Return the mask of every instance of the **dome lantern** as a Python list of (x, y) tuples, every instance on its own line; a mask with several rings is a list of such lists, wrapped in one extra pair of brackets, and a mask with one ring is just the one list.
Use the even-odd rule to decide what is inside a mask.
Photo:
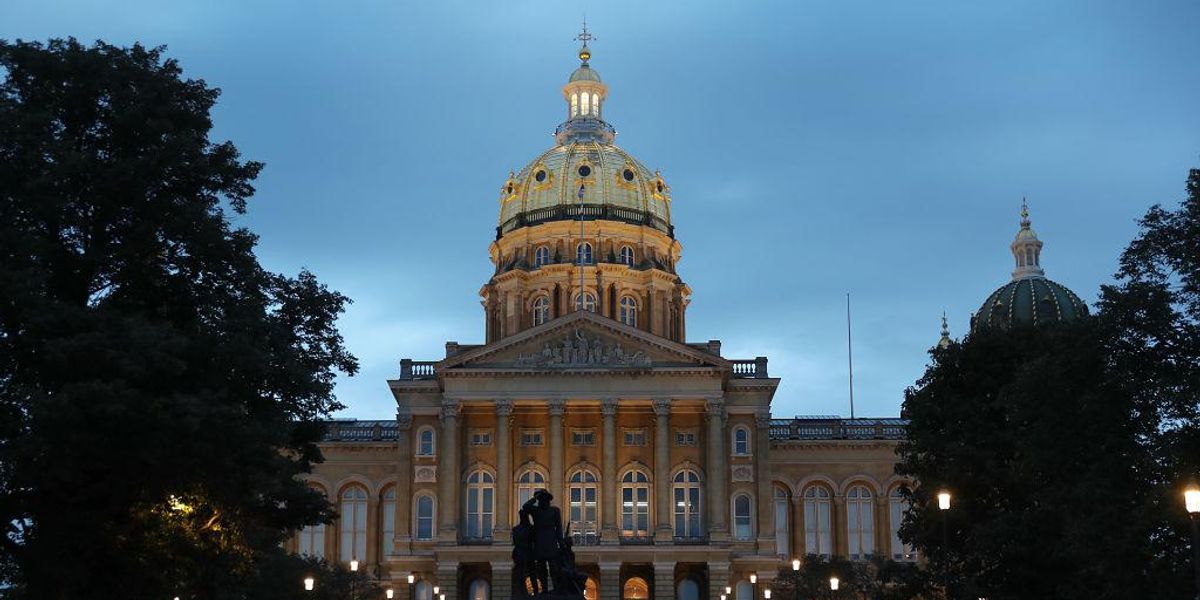
[(581, 33), (574, 38), (582, 43), (577, 55), (582, 64), (571, 74), (568, 82), (563, 88), (563, 96), (567, 106), (567, 121), (560, 125), (556, 131), (557, 141), (562, 144), (578, 140), (595, 140), (610, 144), (616, 136), (612, 126), (602, 120), (602, 105), (606, 101), (607, 89), (597, 72), (591, 68), (589, 61), (592, 55), (587, 43), (596, 38), (588, 32), (585, 21)]
[(1027, 204), (1023, 197), (1021, 216), (1020, 229), (1010, 247), (1015, 260), (1015, 268), (1012, 274), (1014, 281), (1033, 276), (1044, 276), (1044, 271), (1040, 265), (1040, 254), (1043, 244), (1032, 229)]

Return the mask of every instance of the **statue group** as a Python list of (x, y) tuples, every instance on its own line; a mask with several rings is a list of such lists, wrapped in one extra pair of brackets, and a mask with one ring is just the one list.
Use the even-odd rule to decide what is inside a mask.
[(512, 600), (528, 600), (532, 598), (553, 598), (557, 600), (583, 600), (587, 575), (576, 568), (572, 541), (568, 530), (564, 532), (560, 509), (551, 505), (552, 494), (541, 488), (521, 507), (517, 525), (512, 529), (513, 551), (513, 573)]

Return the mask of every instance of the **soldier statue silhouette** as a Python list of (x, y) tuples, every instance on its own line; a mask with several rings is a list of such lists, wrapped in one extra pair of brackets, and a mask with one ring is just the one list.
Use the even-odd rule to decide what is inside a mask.
[(575, 566), (573, 546), (568, 533), (564, 535), (560, 509), (551, 505), (553, 497), (547, 490), (540, 489), (520, 508), (518, 523), (513, 529), (513, 600), (525, 600), (532, 597), (549, 597), (578, 600), (582, 600), (587, 575), (578, 571)]

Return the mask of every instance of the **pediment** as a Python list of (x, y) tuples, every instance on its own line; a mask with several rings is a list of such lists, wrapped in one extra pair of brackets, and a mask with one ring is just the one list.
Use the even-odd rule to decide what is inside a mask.
[(702, 367), (729, 369), (731, 364), (722, 358), (589, 312), (576, 312), (495, 342), (446, 359), (438, 367), (439, 374), (461, 370), (488, 370), (492, 369), (552, 371), (563, 370), (647, 370), (670, 367)]

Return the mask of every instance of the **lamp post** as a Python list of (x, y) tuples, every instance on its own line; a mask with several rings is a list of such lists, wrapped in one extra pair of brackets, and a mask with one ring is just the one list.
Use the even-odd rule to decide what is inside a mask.
[(947, 513), (951, 506), (951, 496), (950, 492), (946, 490), (942, 490), (937, 494), (939, 511), (941, 512), (942, 518), (943, 548), (944, 559), (943, 566), (943, 598), (950, 599), (949, 582), (949, 543)]
[(758, 596), (757, 587), (757, 583), (758, 577), (756, 573), (749, 573), (749, 580), (752, 586), (752, 591), (751, 598), (757, 600)]
[(723, 589), (725, 590), (725, 595), (728, 596), (732, 596), (732, 591), (733, 591), (731, 586), (727, 586)]
[(394, 598), (394, 590), (390, 587), (385, 589), (385, 598), (388, 600), (393, 600)]
[(840, 581), (837, 576), (831, 576), (829, 580), (830, 592), (830, 599), (832, 600), (835, 596), (836, 591), (839, 589)]
[(800, 585), (799, 574), (801, 563), (800, 559), (792, 559), (792, 568), (794, 580), (793, 586), (794, 592), (794, 600), (799, 600), (799, 589)]
[(349, 564), (351, 573), (350, 583), (351, 591), (351, 600), (357, 600), (356, 595), (356, 579), (359, 566), (359, 562), (356, 558), (352, 558)]
[(409, 595), (407, 600), (416, 600), (415, 595), (415, 584), (416, 578), (414, 574), (411, 573), (407, 576), (407, 580)]
[(313, 591), (315, 583), (315, 577), (309, 576), (304, 578), (303, 583), (305, 591)]
[(1200, 599), (1200, 488), (1192, 487), (1184, 492), (1186, 509), (1189, 515), (1192, 534), (1193, 564), (1194, 564), (1195, 592), (1196, 598)]
[(771, 591), (769, 588), (764, 590), (763, 594), (764, 600), (770, 600), (771, 598)]

